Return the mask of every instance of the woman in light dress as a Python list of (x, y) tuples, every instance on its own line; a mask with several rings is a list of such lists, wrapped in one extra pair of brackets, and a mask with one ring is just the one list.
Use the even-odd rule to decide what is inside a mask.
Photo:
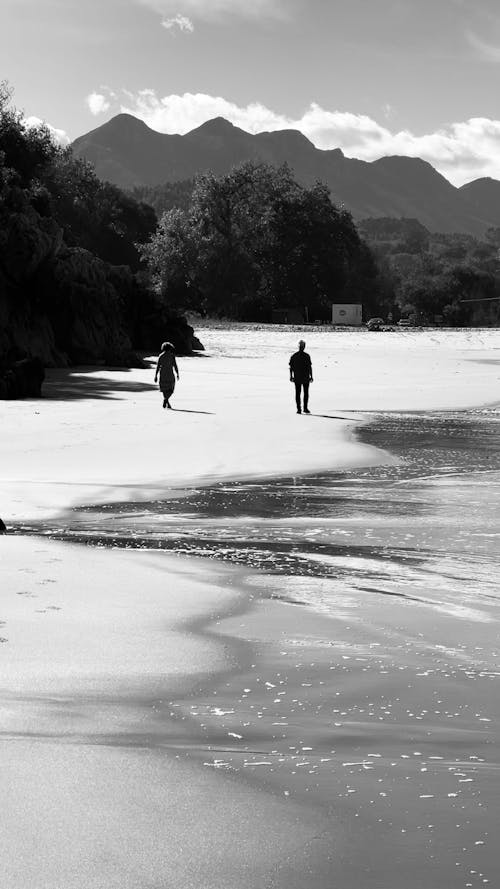
[(161, 352), (158, 359), (155, 375), (155, 384), (159, 380), (159, 388), (163, 395), (163, 408), (172, 408), (169, 400), (174, 391), (175, 385), (174, 371), (177, 376), (177, 381), (179, 378), (179, 373), (175, 357), (175, 353), (174, 346), (169, 342), (164, 342), (161, 347)]

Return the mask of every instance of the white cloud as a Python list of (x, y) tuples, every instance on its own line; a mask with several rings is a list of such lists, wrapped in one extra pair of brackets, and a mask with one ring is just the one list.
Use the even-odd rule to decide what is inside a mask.
[(145, 89), (135, 94), (127, 93), (128, 104), (121, 104), (121, 110), (135, 115), (143, 120), (151, 127), (161, 132), (174, 133), (185, 133), (214, 117), (221, 116), (250, 132), (258, 132), (268, 129), (280, 129), (290, 126), (286, 118), (275, 113), (259, 103), (254, 103), (242, 108), (224, 98), (201, 94), (170, 95), (160, 99), (154, 90)]
[(86, 104), (93, 115), (96, 116), (109, 110), (111, 105), (108, 97), (102, 93), (93, 92), (86, 97)]
[(193, 22), (187, 17), (178, 13), (176, 16), (168, 19), (163, 19), (161, 23), (165, 29), (170, 30), (177, 28), (182, 31), (187, 32), (194, 32), (194, 27)]
[(116, 110), (133, 114), (153, 129), (165, 133), (186, 133), (212, 118), (221, 116), (247, 132), (255, 133), (293, 128), (300, 131), (319, 149), (341, 148), (347, 156), (372, 161), (387, 155), (399, 155), (419, 157), (429, 162), (452, 182), (458, 185), (482, 176), (491, 176), (500, 179), (500, 121), (487, 118), (472, 118), (466, 121), (451, 123), (433, 132), (419, 135), (408, 130), (392, 131), (386, 120), (383, 125), (369, 116), (344, 111), (328, 110), (313, 102), (299, 117), (291, 117), (274, 111), (258, 102), (240, 106), (224, 98), (200, 93), (171, 94), (160, 98), (154, 90), (145, 89), (136, 93), (122, 91), (122, 101), (110, 90), (104, 98), (106, 103), (113, 97)]
[(66, 132), (62, 129), (54, 127), (45, 121), (35, 116), (29, 116), (24, 119), (25, 124), (29, 127), (34, 127), (45, 126), (50, 132), (57, 143), (62, 146), (66, 146), (69, 144), (70, 140)]
[(187, 18), (191, 21), (199, 19), (207, 21), (221, 20), (230, 17), (243, 17), (249, 19), (284, 18), (287, 14), (287, 3), (290, 7), (290, 0), (136, 0), (141, 4), (149, 7), (163, 16), (168, 20), (179, 15)]
[(500, 46), (494, 45), (484, 41), (473, 32), (469, 30), (466, 33), (466, 37), (469, 43), (476, 52), (481, 60), (493, 63), (500, 63)]

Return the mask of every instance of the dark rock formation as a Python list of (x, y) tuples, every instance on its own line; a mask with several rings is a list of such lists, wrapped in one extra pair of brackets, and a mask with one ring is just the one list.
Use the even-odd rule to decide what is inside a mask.
[(204, 351), (204, 347), (200, 340), (194, 334), (192, 337), (192, 350), (195, 351)]
[(156, 309), (156, 299), (139, 273), (141, 262), (137, 245), (144, 242), (154, 229), (156, 218), (153, 208), (138, 202), (109, 183), (103, 184), (88, 167), (54, 144), (46, 130), (25, 126), (22, 115), (10, 108), (8, 92), (0, 85), (0, 399), (40, 397), (45, 367), (81, 364), (105, 364), (115, 366), (143, 366), (134, 349), (141, 348), (141, 325), (144, 318), (156, 313), (155, 347), (166, 336), (179, 343), (179, 351), (191, 352), (192, 344), (185, 323), (179, 322), (175, 332), (164, 332), (163, 309)]
[[(139, 363), (132, 346), (129, 318), (135, 300), (135, 312), (139, 313), (143, 290), (128, 267), (113, 267), (85, 249), (68, 247), (64, 244), (62, 231), (53, 219), (40, 216), (22, 193), (16, 196), (18, 205), (15, 212), (0, 214), (0, 365), (4, 371), (0, 392), (0, 397), (11, 398), (19, 384), (19, 393), (26, 388), (23, 383), (5, 375), (5, 370), (21, 358), (36, 356), (46, 366), (105, 363), (116, 366), (131, 366)], [(23, 394), (35, 394), (32, 380)]]
[(177, 355), (190, 355), (195, 351), (204, 351), (204, 346), (194, 334), (194, 329), (187, 321), (185, 317), (176, 315), (163, 308), (158, 308), (148, 315), (142, 323), (139, 337), (142, 349), (154, 353), (159, 352), (162, 342), (167, 341), (173, 343)]
[(1, 518), (0, 520), (0, 534), (4, 534), (7, 532), (7, 528)]
[[(108, 364), (128, 366), (132, 350), (132, 344), (124, 321), (121, 295), (114, 285), (112, 267), (82, 248), (66, 248), (58, 257), (57, 261), (44, 273), (42, 286), (44, 306), (51, 320), (56, 348), (59, 353), (64, 352), (69, 364), (89, 364), (101, 362)], [(124, 268), (124, 276), (132, 277), (130, 270)]]
[(42, 393), (42, 385), (45, 375), (44, 367), (42, 361), (37, 357), (24, 359), (15, 362), (8, 368), (3, 371), (0, 368), (0, 399), (12, 399), (36, 397), (41, 397)]

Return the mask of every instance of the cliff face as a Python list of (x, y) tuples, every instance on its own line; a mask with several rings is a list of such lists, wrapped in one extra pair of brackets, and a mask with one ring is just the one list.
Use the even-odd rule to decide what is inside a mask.
[[(40, 215), (21, 189), (15, 196), (16, 212), (0, 213), (0, 399), (40, 395), (40, 367), (82, 364), (104, 364), (116, 366), (133, 366), (141, 363), (132, 347), (158, 352), (163, 339), (173, 342), (179, 355), (203, 348), (184, 319), (171, 314), (150, 292), (143, 288), (127, 266), (112, 266), (85, 249), (65, 246), (62, 229), (51, 218)], [(34, 357), (38, 360), (33, 363), (25, 362)]]
[[(141, 349), (141, 322), (147, 317), (150, 330), (156, 330), (155, 351), (165, 339), (175, 340), (164, 327), (163, 308), (141, 280), (138, 245), (148, 239), (157, 224), (154, 210), (108, 183), (102, 183), (89, 166), (55, 144), (47, 128), (27, 126), (22, 113), (11, 107), (9, 91), (0, 83), (0, 399), (39, 395), (45, 366), (61, 366), (85, 363), (130, 366), (141, 362), (132, 350), (132, 344)], [(191, 351), (193, 344), (188, 337), (187, 350)]]
[[(46, 366), (100, 362), (130, 364), (132, 349), (130, 338), (125, 329), (120, 295), (115, 286), (113, 268), (87, 251), (77, 248), (69, 248), (64, 244), (63, 231), (52, 218), (41, 215), (32, 205), (23, 189), (17, 189), (9, 195), (9, 206), (4, 206), (0, 221), (0, 363), (4, 368), (12, 362), (28, 356), (38, 356)], [(122, 276), (132, 279), (131, 273), (126, 268)]]

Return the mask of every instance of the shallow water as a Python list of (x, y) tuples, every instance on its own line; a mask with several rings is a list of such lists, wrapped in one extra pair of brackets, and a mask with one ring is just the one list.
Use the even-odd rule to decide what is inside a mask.
[[(450, 888), (500, 885), (495, 839), (500, 815), (500, 707), (498, 691), (500, 672), (500, 413), (494, 409), (459, 413), (378, 415), (359, 431), (360, 438), (399, 457), (399, 465), (303, 477), (221, 484), (172, 494), (170, 500), (75, 510), (62, 529), (47, 524), (31, 530), (94, 544), (158, 549), (218, 559), (251, 568), (244, 581), (248, 594), (255, 597), (254, 611), (222, 621), (214, 629), (240, 660), (238, 669), (217, 677), (188, 697), (150, 703), (158, 722), (155, 744), (172, 747), (208, 767), (264, 787), (269, 791), (314, 803), (338, 820), (350, 840), (340, 856), (323, 851), (302, 888), (340, 886), (344, 889)], [(178, 726), (170, 736), (161, 720), (162, 712)], [(250, 642), (251, 650), (242, 662), (240, 648)], [(259, 598), (278, 600), (259, 606)]]
[[(65, 518), (62, 528), (47, 523), (35, 527), (54, 537), (118, 546), (162, 549), (228, 561), (276, 574), (327, 578), (335, 581), (335, 597), (341, 584), (359, 593), (395, 594), (419, 600), (424, 596), (444, 605), (495, 609), (500, 563), (500, 411), (486, 410), (476, 412), (418, 415), (378, 414), (358, 435), (369, 444), (389, 451), (400, 459), (399, 465), (258, 481), (225, 483), (182, 491), (173, 491), (169, 499), (155, 502), (78, 508)], [(309, 599), (309, 605), (325, 608), (324, 596), (320, 603)]]
[[(189, 698), (169, 702), (180, 721), (199, 732), (198, 745), (190, 753), (208, 766), (320, 806), (333, 817), (329, 853), (313, 866), (309, 886), (381, 889), (449, 889), (500, 884), (500, 870), (495, 840), (499, 818), (500, 730), (499, 537), (500, 529), (500, 417), (494, 410), (467, 414), (383, 416), (361, 433), (364, 439), (401, 457), (399, 466), (253, 485), (225, 485), (193, 496), (206, 536), (191, 541), (193, 551), (260, 567), (247, 581), (257, 592), (309, 608), (285, 607), (223, 621), (218, 629), (224, 638), (251, 639), (253, 664)], [(347, 841), (336, 854), (339, 812)], [(236, 512), (230, 547), (224, 533)], [(175, 505), (187, 523), (192, 520), (180, 501)]]

